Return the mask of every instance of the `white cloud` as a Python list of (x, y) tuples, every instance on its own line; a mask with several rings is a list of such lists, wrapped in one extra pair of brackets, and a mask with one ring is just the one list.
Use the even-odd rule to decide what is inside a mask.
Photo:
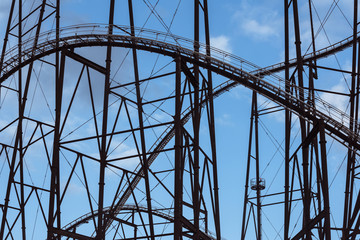
[[(348, 97), (345, 96), (328, 93), (324, 93), (320, 95), (321, 99), (339, 109), (344, 112), (346, 112), (347, 107), (348, 103)], [(344, 81), (340, 81), (339, 83), (330, 88), (330, 91), (342, 93), (346, 93), (347, 92), (347, 88)]]
[(240, 8), (233, 16), (235, 22), (238, 26), (241, 32), (244, 33), (254, 39), (259, 40), (269, 40), (270, 38), (279, 37), (282, 30), (282, 16), (279, 15), (277, 11), (268, 6), (260, 6), (262, 5), (255, 6), (246, 2), (245, 0)]
[(274, 26), (268, 25), (270, 24), (260, 23), (254, 19), (248, 19), (250, 20), (245, 20), (242, 25), (243, 30), (247, 33), (251, 35), (256, 38), (263, 39), (267, 38), (271, 36), (277, 36), (278, 34)]
[(230, 38), (226, 36), (222, 35), (215, 37), (210, 38), (211, 46), (230, 53), (232, 52), (232, 49), (230, 45)]
[[(116, 147), (113, 149), (110, 148), (111, 153), (109, 154), (109, 158), (114, 159), (127, 157), (137, 155), (138, 153), (136, 148), (128, 145), (126, 143), (117, 141), (115, 139), (112, 145)], [(112, 164), (119, 167), (124, 168), (130, 171), (134, 171), (137, 166), (138, 166), (139, 162), (139, 158), (137, 157), (133, 157), (125, 159), (124, 159), (117, 161), (112, 162)]]
[[(0, 138), (1, 142), (6, 144), (10, 145), (14, 138), (17, 130), (17, 122), (16, 122), (11, 125), (10, 125), (1, 132)], [(0, 129), (2, 129), (9, 124), (9, 122), (1, 120), (0, 121)]]
[(224, 126), (234, 126), (234, 124), (231, 118), (231, 115), (227, 114), (222, 114), (221, 116), (216, 118), (216, 121), (219, 125)]
[(233, 98), (237, 100), (246, 101), (247, 104), (251, 104), (252, 96), (252, 92), (250, 91), (246, 88), (241, 85), (239, 85), (229, 91), (227, 94), (227, 95), (232, 97)]
[(0, 19), (5, 18), (6, 18), (7, 15), (8, 17), (10, 6), (11, 1), (9, 0), (1, 0), (0, 3)]
[[(1, 40), (0, 41), (1, 49), (2, 49), (4, 44), (4, 40), (3, 40), (5, 35), (6, 29), (7, 19), (8, 17), (9, 7), (5, 7), (3, 3), (2, 4), (0, 0), (0, 20), (2, 23), (0, 29), (0, 36)], [(8, 44), (9, 48), (15, 45), (13, 44), (12, 43), (12, 39), (11, 37), (8, 41)]]
[(69, 185), (67, 190), (69, 194), (80, 194), (85, 193), (85, 191), (84, 187), (76, 183), (72, 182)]

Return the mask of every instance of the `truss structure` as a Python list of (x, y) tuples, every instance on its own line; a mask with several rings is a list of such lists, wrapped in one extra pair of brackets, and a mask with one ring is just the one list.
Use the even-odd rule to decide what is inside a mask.
[[(340, 235), (342, 239), (356, 239), (360, 234), (360, 195), (356, 188), (359, 171), (358, 152), (360, 145), (358, 116), (359, 102), (359, 77), (358, 2), (354, 1), (352, 35), (320, 49), (316, 49), (311, 0), (306, 14), (310, 17), (311, 49), (304, 54), (301, 41), (298, 0), (284, 1), (284, 62), (261, 68), (251, 62), (210, 46), (208, 0), (191, 0), (191, 23), (192, 39), (174, 35), (168, 27), (166, 32), (139, 27), (136, 17), (136, 2), (110, 0), (100, 6), (107, 9), (106, 24), (81, 24), (65, 26), (62, 21), (62, 1), (38, 0), (30, 1), (12, 0), (0, 60), (0, 208), (0, 239), (222, 239), (222, 221), (227, 217), (220, 214), (221, 202), (218, 168), (220, 162), (217, 147), (214, 100), (240, 84), (252, 92), (247, 159), (239, 171), (245, 178), (241, 231), (240, 239), (264, 239), (263, 213), (272, 207), (281, 214), (272, 216), (281, 225), (273, 235), (282, 239), (330, 239)], [(281, 187), (264, 194), (266, 180), (261, 172), (261, 117), (277, 112), (283, 113), (284, 142), (277, 147), (284, 152), (280, 160), (282, 172)], [(346, 171), (341, 205), (341, 226), (335, 225), (333, 211), (336, 201), (331, 198), (329, 174), (329, 141), (335, 139), (346, 151)], [(349, 93), (334, 92), (316, 87), (316, 79), (320, 80), (323, 69), (350, 75)], [(352, 51), (352, 70), (346, 71), (319, 64), (320, 60), (342, 51)], [(350, 108), (344, 112), (321, 98), (319, 91), (347, 97)], [(146, 5), (163, 25), (162, 17), (155, 11), (156, 5), (147, 0)], [(271, 107), (262, 107), (259, 95), (272, 103)], [(154, 62), (164, 67), (156, 71), (148, 66)], [(293, 135), (294, 124), (299, 128), (299, 138)], [(293, 46), (295, 51), (295, 59), (289, 57)], [(289, 43), (294, 33), (295, 45)], [(275, 196), (275, 201), (265, 202)], [(127, 13), (121, 16), (119, 9)]]

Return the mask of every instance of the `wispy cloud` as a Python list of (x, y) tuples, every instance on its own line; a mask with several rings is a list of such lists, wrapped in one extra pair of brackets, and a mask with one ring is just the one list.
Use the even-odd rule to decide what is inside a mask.
[[(338, 95), (329, 93), (324, 93), (319, 97), (325, 101), (330, 104), (344, 112), (346, 112), (347, 107), (348, 105), (348, 101), (349, 101), (348, 97), (342, 95)], [(339, 83), (330, 88), (330, 91), (342, 93), (346, 93), (347, 92), (347, 88), (345, 83), (344, 81), (340, 81)]]
[[(125, 143), (122, 143), (116, 140), (113, 144), (114, 148), (109, 155), (109, 158), (113, 159), (126, 157), (131, 156), (138, 155), (136, 148)], [(133, 158), (129, 158), (118, 161), (113, 162), (114, 165), (123, 168), (130, 170), (128, 171), (133, 171), (139, 163), (139, 158), (137, 157), (131, 157)]]
[(9, 13), (10, 3), (12, 1), (8, 0), (1, 0), (0, 3), (0, 19), (2, 22), (0, 30), (0, 35), (1, 39), (0, 44), (2, 49), (3, 41), (4, 37), (6, 28), (6, 24)]
[(256, 38), (260, 39), (264, 39), (268, 38), (272, 36), (277, 36), (278, 34), (275, 27), (269, 24), (259, 22), (258, 20), (252, 19), (248, 19), (243, 22), (241, 26), (243, 30), (245, 30), (246, 33)]
[(231, 118), (231, 115), (227, 114), (222, 114), (221, 116), (216, 118), (216, 121), (219, 125), (224, 126), (234, 126), (234, 124)]
[(211, 46), (230, 53), (232, 52), (232, 48), (230, 44), (230, 38), (224, 35), (220, 35), (220, 36), (210, 38)]
[(268, 40), (280, 36), (281, 29), (282, 23), (282, 18), (276, 10), (270, 9), (265, 6), (258, 6), (254, 7), (253, 4), (249, 4), (245, 2), (243, 2), (239, 10), (234, 13), (233, 18), (235, 22), (239, 27), (242, 32), (254, 39), (259, 40)]
[(0, 1), (0, 19), (2, 19), (2, 18), (7, 16), (9, 11), (9, 7), (11, 2), (10, 0), (4, 0)]

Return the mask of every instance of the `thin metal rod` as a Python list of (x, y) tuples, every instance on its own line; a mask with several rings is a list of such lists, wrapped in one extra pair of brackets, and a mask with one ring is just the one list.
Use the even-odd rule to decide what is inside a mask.
[[(195, 64), (194, 69), (194, 78), (195, 82), (194, 86), (194, 107), (193, 105), (194, 111), (193, 117), (194, 135), (193, 145), (194, 167), (194, 188), (193, 197), (194, 219), (194, 226), (195, 228), (194, 239), (199, 239), (199, 233), (200, 203), (200, 199), (199, 192), (200, 194), (199, 183), (199, 138), (200, 120), (199, 97), (199, 66)], [(194, 46), (194, 50), (196, 53), (199, 52), (199, 7), (200, 3), (199, 0), (194, 0), (194, 38), (195, 42)]]
[[(354, 171), (355, 155), (353, 151), (354, 150), (351, 146), (348, 151), (347, 168), (346, 174), (345, 195), (344, 205), (343, 226), (343, 230), (342, 237), (346, 237), (349, 233), (350, 226), (349, 221), (351, 217), (351, 213), (353, 193)], [(355, 114), (355, 107), (356, 105), (355, 100), (356, 92), (355, 94), (357, 83), (356, 85), (357, 76), (356, 78), (357, 55), (357, 44), (356, 40), (357, 34), (357, 29), (358, 1), (354, 0), (353, 29), (353, 33), (352, 56), (352, 71), (351, 78), (350, 101), (350, 119), (353, 119)], [(349, 127), (350, 130), (354, 130), (354, 122), (350, 120)]]
[[(65, 55), (63, 58), (61, 63), (60, 60), (60, 53), (58, 50), (55, 55), (56, 57), (55, 74), (56, 84), (59, 83), (57, 87), (56, 91), (62, 91), (58, 93), (60, 94), (60, 100), (56, 99), (56, 101), (59, 101), (60, 107), (62, 103), (61, 103), (63, 87), (65, 62)], [(57, 228), (60, 229), (61, 225), (61, 218), (60, 201), (61, 197), (60, 190), (60, 170), (59, 168), (60, 166), (58, 162), (57, 175), (56, 193), (57, 205), (57, 212), (58, 216), (57, 221)], [(56, 21), (56, 47), (59, 48), (60, 36), (60, 0), (57, 0), (56, 5), (56, 17), (55, 15)], [(37, 34), (36, 32), (36, 39), (40, 33), (40, 28), (39, 26)], [(61, 136), (59, 131), (59, 142), (61, 137)], [(59, 120), (60, 122), (61, 117), (59, 115)], [(61, 90), (57, 90), (59, 86)], [(59, 235), (58, 239), (62, 238)], [(33, 69), (29, 69), (30, 72)], [(59, 114), (61, 115), (61, 109)], [(57, 151), (60, 151), (59, 147)], [(35, 49), (35, 45), (34, 44), (34, 49)], [(59, 127), (60, 127), (60, 123), (59, 122)], [(37, 40), (36, 42), (35, 44), (37, 44)], [(58, 159), (60, 161), (59, 156)], [(44, 1), (43, 4), (45, 4)]]

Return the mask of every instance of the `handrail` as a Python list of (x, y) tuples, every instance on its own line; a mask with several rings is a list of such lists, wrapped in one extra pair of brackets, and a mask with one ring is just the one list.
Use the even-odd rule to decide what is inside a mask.
[[(163, 32), (147, 29), (135, 27), (135, 36), (160, 41), (165, 41), (170, 44), (184, 48), (192, 49), (195, 43), (199, 45), (199, 52), (202, 54), (206, 54), (208, 46), (205, 44), (198, 42), (197, 43), (193, 40)], [(69, 36), (94, 34), (107, 35), (109, 26), (108, 24), (81, 24), (65, 27), (60, 29), (60, 38), (64, 39)], [(233, 62), (235, 66), (237, 66), (248, 71), (259, 69), (260, 67), (242, 58), (214, 47), (210, 47), (212, 55), (214, 58), (221, 60), (229, 59), (228, 62)], [(18, 61), (18, 46), (15, 46), (5, 52), (4, 64), (6, 69), (6, 65), (10, 65), (8, 60)], [(50, 30), (40, 34), (38, 38), (39, 45), (46, 42), (52, 42), (56, 37), (56, 30)], [(118, 35), (131, 36), (131, 26), (114, 25), (113, 31), (113, 35)], [(23, 55), (27, 55), (33, 47), (33, 44), (35, 37), (34, 37), (22, 42), (22, 49)], [(0, 78), (3, 74), (3, 69), (0, 76)]]
[[(352, 35), (338, 42), (315, 51), (316, 52), (311, 52), (306, 54), (302, 57), (304, 62), (308, 62), (309, 60), (321, 58), (340, 51), (344, 49), (352, 44), (354, 39)], [(271, 73), (279, 72), (285, 68), (285, 64), (284, 62), (280, 62), (269, 66), (257, 69), (256, 70), (251, 72), (252, 74), (267, 75)], [(296, 65), (297, 60), (298, 59), (294, 58), (289, 60), (289, 66), (291, 67)], [(357, 41), (359, 41), (359, 36), (357, 36), (356, 42)], [(357, 34), (358, 35), (360, 34), (360, 30)]]

